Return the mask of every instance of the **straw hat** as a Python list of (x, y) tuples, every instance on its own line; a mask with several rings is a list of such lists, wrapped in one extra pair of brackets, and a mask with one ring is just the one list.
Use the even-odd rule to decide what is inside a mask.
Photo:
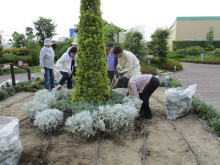
[(78, 45), (77, 40), (75, 38), (71, 44), (74, 45)]
[(52, 45), (50, 38), (45, 38), (44, 43), (44, 45)]

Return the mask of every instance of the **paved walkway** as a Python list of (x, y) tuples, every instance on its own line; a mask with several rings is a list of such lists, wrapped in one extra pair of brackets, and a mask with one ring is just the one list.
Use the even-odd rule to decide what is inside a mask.
[[(197, 84), (197, 88), (196, 92), (194, 96), (198, 97), (201, 100), (212, 106), (218, 110), (220, 113), (220, 65), (203, 64), (183, 63), (182, 62), (183, 67), (182, 71), (170, 74), (167, 76), (174, 78), (178, 81), (186, 88), (191, 85), (193, 84)], [(164, 79), (164, 76), (159, 76), (160, 79)]]
[[(170, 74), (168, 75), (173, 78), (174, 78), (178, 81), (186, 88), (191, 85), (196, 83), (197, 85), (197, 90), (195, 94), (196, 97), (217, 109), (220, 113), (220, 65), (201, 64), (183, 63), (182, 62), (183, 67), (182, 71)], [(24, 81), (28, 80), (27, 73), (23, 73), (21, 74), (16, 74), (15, 78), (20, 81)], [(0, 76), (0, 84), (8, 79), (11, 79), (11, 75), (2, 75), (4, 76)], [(43, 73), (35, 73), (35, 75), (39, 75), (43, 78)], [(164, 79), (164, 76), (159, 76), (160, 80)], [(56, 76), (56, 80), (60, 81), (58, 80), (60, 76)]]

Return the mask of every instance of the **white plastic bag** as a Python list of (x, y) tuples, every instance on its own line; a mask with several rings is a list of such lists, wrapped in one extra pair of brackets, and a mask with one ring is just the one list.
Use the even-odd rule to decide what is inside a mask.
[(173, 120), (177, 118), (181, 117), (185, 115), (191, 110), (192, 104), (192, 96), (195, 94), (196, 90), (196, 84), (194, 84), (185, 89), (181, 87), (176, 88), (172, 88), (168, 89), (165, 91), (166, 101), (166, 113), (167, 119), (169, 119)]
[(9, 165), (13, 164), (14, 165), (18, 164), (22, 151), (23, 148), (19, 139), (19, 120), (16, 118), (4, 116), (0, 116), (0, 164)]

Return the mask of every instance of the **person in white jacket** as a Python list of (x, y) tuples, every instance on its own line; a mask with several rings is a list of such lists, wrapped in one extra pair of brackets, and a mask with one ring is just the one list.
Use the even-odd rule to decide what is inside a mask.
[(119, 82), (117, 86), (119, 88), (127, 88), (128, 82), (131, 77), (141, 75), (141, 70), (140, 63), (138, 59), (132, 52), (124, 50), (119, 46), (115, 46), (113, 50), (113, 53), (118, 59), (117, 71), (123, 74), (124, 75), (119, 78)]
[(40, 54), (40, 60), (39, 58), (41, 69), (45, 69), (44, 78), (44, 85), (45, 89), (50, 90), (51, 90), (55, 87), (54, 82), (54, 70), (53, 72), (54, 66), (54, 57), (55, 57), (53, 49), (51, 46), (52, 44), (50, 39), (48, 38), (47, 37), (44, 41), (44, 47), (41, 49)]
[(62, 74), (62, 78), (60, 79), (59, 84), (57, 88), (58, 90), (62, 88), (62, 87), (66, 80), (67, 82), (67, 87), (68, 89), (72, 89), (72, 83), (73, 73), (75, 65), (75, 59), (77, 51), (77, 48), (75, 47), (71, 47), (68, 51), (61, 56), (60, 59), (59, 58), (56, 64), (56, 67), (60, 69), (60, 73)]

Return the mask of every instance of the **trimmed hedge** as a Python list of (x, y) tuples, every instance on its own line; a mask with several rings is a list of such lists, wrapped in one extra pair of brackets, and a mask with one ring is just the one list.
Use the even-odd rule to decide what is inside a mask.
[[(191, 46), (199, 46), (205, 49), (206, 47), (206, 42), (208, 41), (173, 41), (173, 51), (176, 51), (178, 49), (184, 49)], [(214, 48), (220, 48), (220, 41), (213, 41), (213, 44)]]
[(172, 71), (174, 71), (174, 66), (176, 66), (176, 71), (181, 71), (183, 67), (182, 68), (182, 64), (178, 61), (173, 59), (167, 59), (165, 63), (159, 63), (159, 59), (157, 57), (155, 58), (149, 58), (148, 60), (152, 61), (151, 62), (151, 64), (155, 64), (158, 65), (164, 69)]
[(198, 59), (178, 59), (178, 61), (183, 62), (197, 63), (210, 64), (220, 64), (220, 61), (218, 60), (204, 60), (202, 61)]

